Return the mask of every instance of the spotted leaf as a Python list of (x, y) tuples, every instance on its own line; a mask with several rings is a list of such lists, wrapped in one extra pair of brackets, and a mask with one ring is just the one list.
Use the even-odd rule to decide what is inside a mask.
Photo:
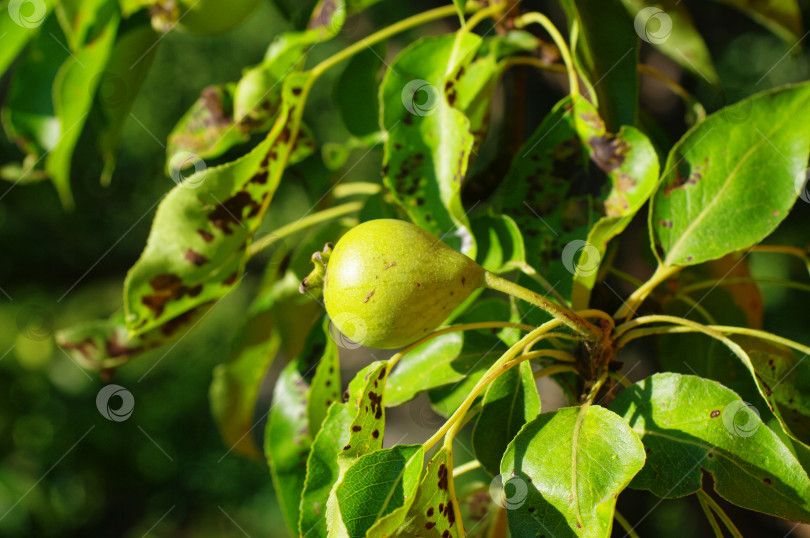
[(127, 326), (132, 333), (139, 334), (160, 325), (199, 304), (220, 298), (233, 288), (244, 270), (245, 252), (278, 185), (285, 167), (293, 159), (300, 159), (313, 148), (299, 144), (299, 116), (294, 110), (301, 105), (300, 95), (309, 75), (295, 72), (286, 79), (284, 89), (284, 106), (268, 136), (248, 154), (237, 160), (214, 168), (200, 170), (181, 182), (163, 199), (158, 207), (146, 247), (140, 258), (128, 273), (125, 285), (125, 307)]
[(702, 486), (702, 471), (713, 475), (715, 490), (720, 496), (737, 505), (788, 519), (810, 521), (810, 479), (792, 453), (760, 419), (754, 408), (719, 383), (695, 376), (672, 373), (654, 374), (619, 394), (611, 405), (611, 409), (623, 416), (642, 440), (647, 454), (647, 463), (631, 484), (632, 488), (646, 489), (663, 498), (674, 498), (697, 492)]
[[(387, 70), (381, 88), (381, 122), (388, 135), (385, 144), (384, 181), (396, 199), (415, 223), (438, 236), (450, 245), (471, 255), (475, 254), (467, 218), (460, 199), (461, 184), (465, 176), (474, 140), (468, 118), (455, 107), (458, 97), (455, 86), (481, 43), (481, 37), (466, 33), (456, 46), (456, 34), (437, 37), (423, 38), (411, 44), (398, 55)], [(455, 56), (453, 50), (461, 51)]]

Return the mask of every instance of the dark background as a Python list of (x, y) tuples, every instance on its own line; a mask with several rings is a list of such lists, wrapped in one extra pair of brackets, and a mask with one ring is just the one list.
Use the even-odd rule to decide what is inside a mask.
[[(98, 185), (101, 163), (94, 148), (91, 128), (86, 129), (74, 156), (72, 184), (77, 209), (64, 212), (50, 183), (22, 185), (0, 184), (0, 378), (0, 536), (287, 536), (265, 464), (227, 453), (210, 414), (207, 396), (212, 367), (229, 357), (230, 340), (248, 303), (262, 268), (251, 266), (240, 290), (220, 302), (209, 317), (167, 353), (165, 349), (149, 353), (118, 370), (113, 381), (130, 389), (135, 399), (135, 412), (126, 422), (108, 422), (96, 411), (95, 398), (103, 383), (96, 373), (83, 371), (53, 344), (52, 332), (81, 321), (104, 317), (121, 307), (121, 280), (144, 246), (153, 212), (146, 211), (175, 184), (164, 173), (164, 144), (169, 131), (206, 85), (239, 79), (242, 68), (259, 62), (273, 34), (290, 27), (268, 1), (244, 25), (230, 34), (210, 38), (172, 33), (163, 38), (154, 64), (136, 102), (120, 148), (118, 169), (109, 188)], [(789, 46), (742, 14), (717, 2), (686, 1), (708, 43), (725, 90), (721, 94), (645, 45), (641, 58), (678, 79), (711, 110), (757, 91), (809, 78), (810, 55), (799, 46), (788, 54)], [(695, 499), (663, 501), (629, 489), (619, 499), (619, 508), (643, 536), (712, 536)], [(766, 329), (807, 343), (807, 295), (770, 285), (763, 289), (766, 301)], [(531, 130), (564, 92), (557, 77), (528, 71), (507, 74), (503, 88), (524, 87), (527, 130)], [(330, 50), (406, 16), (439, 4), (428, 2), (399, 3), (388, 0), (349, 22), (344, 36), (313, 54), (315, 59), (325, 57)], [(642, 102), (660, 123), (672, 144), (686, 128), (683, 103), (660, 84), (642, 77)], [(793, 525), (723, 504), (746, 536), (788, 536)], [(771, 242), (807, 246), (810, 206), (800, 201)], [(755, 274), (806, 281), (807, 274), (798, 262), (773, 255), (751, 256)], [(416, 439), (439, 423), (420, 401), (412, 411), (392, 413), (397, 428)], [(649, 257), (633, 246), (620, 252), (627, 258), (618, 264), (642, 279), (650, 273)], [(317, 92), (306, 113), (330, 113), (329, 88)], [(0, 134), (0, 166), (22, 158), (13, 144)], [(645, 244), (643, 216), (627, 232), (630, 244)], [(398, 37), (388, 47), (389, 58), (414, 38), (416, 33)], [(319, 134), (319, 143), (340, 140), (342, 126)], [(432, 33), (453, 30), (453, 19), (421, 30)], [(359, 167), (347, 180), (378, 180)], [(562, 22), (558, 8), (541, 3), (540, 7)], [(283, 189), (271, 209), (288, 203)], [(792, 536), (810, 536), (810, 531), (795, 527)], [(266, 389), (257, 416), (268, 408)], [(636, 356), (650, 356), (643, 345), (635, 349)], [(0, 78), (0, 97), (9, 81)], [(760, 83), (760, 77), (779, 61)]]

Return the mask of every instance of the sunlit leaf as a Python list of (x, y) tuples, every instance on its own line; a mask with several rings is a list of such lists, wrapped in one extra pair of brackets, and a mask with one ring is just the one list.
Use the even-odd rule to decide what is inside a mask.
[(702, 486), (702, 471), (713, 475), (715, 489), (720, 496), (737, 505), (789, 519), (810, 521), (810, 479), (790, 451), (768, 427), (762, 424), (755, 407), (742, 401), (735, 393), (716, 382), (689, 375), (662, 372), (646, 379), (620, 393), (610, 408), (623, 416), (642, 439), (647, 455), (647, 463), (632, 483), (632, 487), (649, 490), (659, 497), (674, 498), (697, 492)]
[(540, 415), (526, 425), (509, 445), (500, 466), (504, 487), (501, 505), (506, 507), (510, 529), (514, 537), (541, 534), (558, 537), (579, 536), (610, 536), (617, 497), (644, 465), (645, 456), (641, 441), (622, 418), (601, 406), (564, 408)]
[[(650, 210), (650, 224), (654, 250), (663, 264), (671, 266), (691, 265), (718, 258), (757, 243), (771, 233), (787, 215), (798, 196), (796, 177), (806, 168), (810, 149), (810, 84), (799, 84), (761, 93), (718, 111), (687, 132), (671, 151)], [(744, 128), (738, 123), (745, 120)]]
[(382, 125), (388, 133), (385, 145), (384, 182), (414, 222), (443, 239), (446, 243), (471, 255), (475, 252), (467, 218), (460, 199), (460, 186), (465, 175), (473, 144), (469, 121), (454, 105), (458, 95), (453, 87), (481, 44), (481, 37), (466, 33), (457, 46), (462, 53), (454, 57), (456, 34), (419, 39), (401, 52), (390, 65), (383, 80), (381, 91)]
[(159, 204), (145, 250), (128, 274), (125, 286), (125, 307), (127, 326), (133, 333), (139, 334), (161, 324), (198, 304), (222, 297), (234, 287), (243, 271), (247, 245), (252, 238), (278, 185), (285, 166), (292, 160), (300, 160), (311, 148), (298, 144), (298, 123), (294, 120), (288, 122), (290, 108), (299, 105), (301, 89), (309, 75), (293, 74), (285, 81), (284, 106), (275, 125), (266, 138), (244, 157), (224, 165), (208, 169), (195, 163), (196, 173), (182, 180)]

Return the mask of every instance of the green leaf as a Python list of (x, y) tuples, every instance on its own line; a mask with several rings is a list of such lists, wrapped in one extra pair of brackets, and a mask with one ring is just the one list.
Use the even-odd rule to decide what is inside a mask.
[(233, 352), (230, 361), (215, 366), (209, 392), (209, 400), (212, 413), (224, 442), (231, 451), (255, 459), (261, 457), (261, 452), (254, 442), (252, 432), (255, 427), (255, 407), (262, 382), (280, 347), (280, 332), (273, 318), (271, 309), (275, 304), (273, 289), (269, 288), (261, 291), (256, 300), (252, 303), (245, 322), (235, 339)]
[(739, 506), (794, 520), (810, 521), (810, 480), (791, 452), (768, 427), (761, 423), (757, 412), (733, 392), (716, 382), (689, 375), (662, 373), (643, 380), (618, 395), (610, 407), (626, 419), (645, 444), (648, 462), (632, 483), (632, 487), (649, 490), (659, 497), (674, 498), (697, 492), (702, 486), (702, 470), (713, 475), (715, 489), (720, 496)]
[[(665, 169), (650, 208), (650, 227), (655, 252), (663, 264), (671, 266), (691, 265), (718, 258), (730, 252), (747, 248), (768, 236), (783, 220), (797, 198), (796, 176), (807, 167), (810, 145), (810, 84), (799, 84), (761, 93), (718, 111), (688, 131), (670, 152)], [(744, 129), (734, 122), (746, 117)]]
[(574, 240), (583, 240), (592, 223), (592, 202), (587, 190), (579, 187), (589, 179), (581, 173), (585, 166), (585, 152), (574, 124), (574, 116), (570, 98), (565, 98), (556, 105), (518, 151), (499, 191), (499, 210), (513, 218), (530, 248), (526, 248), (526, 261), (549, 281), (563, 297), (571, 296), (572, 284), (571, 273), (562, 262), (561, 255), (565, 245)]
[[(53, 3), (49, 0), (44, 0), (30, 5), (35, 8), (30, 14), (26, 12), (24, 17), (20, 10), (15, 10), (10, 7), (0, 10), (0, 35), (4, 46), (0, 49), (0, 75), (4, 74), (7, 68), (25, 46), (38, 32), (41, 24), (49, 14)], [(20, 3), (21, 8), (27, 4)]]
[(337, 497), (344, 522), (349, 536), (353, 538), (374, 537), (385, 537), (399, 526), (413, 501), (421, 473), (424, 457), (424, 449), (421, 445), (398, 445), (388, 449), (375, 451), (360, 457), (346, 472), (337, 490)]
[(505, 488), (501, 506), (507, 507), (509, 526), (513, 536), (530, 536), (539, 532), (555, 537), (578, 536), (610, 536), (617, 496), (644, 465), (645, 456), (642, 444), (624, 420), (611, 411), (598, 406), (563, 408), (551, 413), (543, 413), (526, 425), (509, 445), (500, 466)]
[(325, 514), (329, 494), (339, 477), (340, 471), (337, 461), (338, 454), (349, 441), (351, 424), (354, 416), (348, 405), (336, 402), (329, 407), (326, 417), (314, 440), (307, 463), (306, 479), (301, 501), (301, 518), (299, 522), (299, 533), (310, 538), (327, 538), (327, 522)]
[(136, 26), (119, 35), (104, 69), (99, 75), (96, 103), (97, 113), (92, 117), (97, 125), (97, 144), (105, 164), (101, 180), (102, 184), (109, 184), (115, 167), (117, 148), (122, 136), (123, 126), (129, 117), (130, 111), (141, 86), (147, 75), (158, 48), (156, 44), (158, 36), (148, 23)]
[(376, 45), (368, 48), (351, 58), (336, 83), (333, 92), (333, 99), (349, 132), (356, 137), (362, 137), (370, 134), (379, 131), (379, 81), (378, 76), (385, 54), (385, 47), (381, 45)]
[(330, 336), (329, 330), (330, 324), (328, 317), (324, 315), (320, 330), (312, 330), (307, 340), (307, 344), (321, 350), (321, 357), (313, 377), (307, 404), (307, 412), (310, 434), (314, 437), (320, 428), (332, 403), (340, 400), (341, 380), (338, 347)]
[(417, 536), (441, 536), (447, 538), (457, 538), (457, 527), (453, 524), (455, 520), (455, 514), (448, 490), (448, 456), (446, 447), (441, 447), (432, 457), (427, 465), (426, 472), (420, 483), (412, 504), (399, 528), (391, 537), (402, 538), (411, 538)]
[(347, 405), (353, 415), (348, 442), (342, 448), (337, 457), (338, 477), (329, 495), (326, 510), (327, 527), (329, 536), (348, 536), (348, 530), (342, 516), (337, 494), (347, 471), (360, 456), (379, 451), (382, 447), (385, 422), (385, 388), (387, 373), (387, 362), (377, 361), (362, 369), (349, 384)]
[(219, 157), (232, 147), (249, 141), (249, 132), (245, 127), (236, 123), (234, 119), (234, 93), (236, 86), (233, 82), (206, 87), (202, 91), (200, 97), (180, 119), (168, 136), (167, 147), (167, 162), (170, 169), (189, 165), (182, 158), (189, 153), (200, 159)]
[[(60, 46), (61, 29), (54, 17), (46, 19), (41, 29), (32, 40), (27, 52), (20, 60), (13, 71), (3, 109), (3, 126), (9, 139), (13, 141), (38, 164), (43, 159), (43, 155), (57, 144), (60, 136), (61, 127), (55, 116), (53, 100), (53, 85), (58, 71), (69, 54)], [(29, 165), (25, 169), (32, 169), (34, 165)]]
[(289, 117), (289, 108), (300, 105), (301, 89), (310, 75), (293, 73), (285, 80), (284, 106), (275, 125), (266, 138), (245, 156), (227, 164), (206, 169), (204, 165), (194, 174), (182, 181), (163, 199), (158, 207), (146, 247), (140, 258), (130, 270), (125, 283), (125, 307), (127, 326), (132, 333), (139, 334), (158, 326), (199, 304), (220, 298), (233, 288), (244, 269), (246, 248), (259, 224), (280, 180), (285, 167), (290, 159), (299, 159), (310, 149), (297, 144), (298, 116)]
[(319, 39), (320, 34), (316, 31), (305, 31), (303, 32), (286, 32), (276, 36), (270, 44), (261, 63), (245, 70), (233, 93), (233, 109), (235, 120), (254, 131), (263, 129), (277, 115), (281, 100), (282, 81), (289, 72), (299, 69), (303, 66), (307, 53)]
[(50, 150), (45, 161), (45, 167), (65, 207), (72, 207), (73, 202), (70, 187), (70, 170), (73, 152), (90, 111), (95, 93), (101, 79), (98, 75), (102, 72), (112, 50), (120, 19), (116, 4), (109, 0), (99, 10), (97, 24), (101, 25), (100, 30), (73, 55), (67, 59), (58, 72), (53, 84), (54, 108), (60, 127), (60, 139)]
[(684, 68), (714, 84), (719, 82), (709, 51), (690, 14), (686, 7), (676, 0), (621, 0), (633, 18), (636, 31), (642, 39), (658, 49)]
[(306, 465), (312, 441), (307, 422), (306, 403), (311, 373), (321, 355), (311, 346), (287, 365), (279, 376), (274, 389), (273, 400), (265, 433), (265, 452), (269, 465), (275, 491), (287, 525), (293, 534), (297, 530), (299, 518), (299, 504), (304, 487), (306, 472)]
[[(595, 109), (585, 99), (579, 99), (574, 106), (567, 96), (557, 104), (516, 155), (499, 193), (501, 210), (513, 218), (526, 239), (533, 247), (526, 250), (527, 263), (536, 269), (564, 297), (573, 297), (581, 309), (586, 304), (608, 241), (623, 230), (654, 189), (658, 174), (658, 162), (653, 146), (641, 132), (632, 127), (624, 127), (615, 135), (607, 132)], [(588, 170), (588, 159), (594, 166)]]
[(523, 238), (520, 230), (514, 220), (506, 215), (480, 215), (471, 219), (471, 228), (478, 247), (477, 263), (489, 271), (497, 273), (513, 270), (525, 262), (526, 254)]
[(423, 391), (460, 381), (472, 373), (482, 374), (507, 348), (496, 337), (477, 331), (465, 331), (445, 334), (427, 341), (411, 351), (400, 360), (393, 372), (389, 375), (386, 390), (386, 406), (397, 406), (410, 400)]
[(129, 18), (133, 14), (143, 8), (148, 7), (155, 4), (157, 0), (118, 0), (122, 12), (125, 18)]
[(535, 418), (540, 411), (541, 405), (530, 362), (525, 360), (517, 368), (513, 368), (501, 374), (487, 389), (482, 404), (482, 408), (476, 420), (472, 435), (472, 442), (475, 455), (485, 469), (493, 475), (500, 474), (500, 463), (507, 446), (525, 424)]
[[(109, 0), (60, 0), (55, 6), (54, 13), (59, 21), (67, 40), (70, 50), (75, 52), (81, 49), (98, 18), (104, 16), (102, 11)], [(109, 6), (116, 6), (117, 12), (117, 3), (113, 2)]]
[[(149, 351), (164, 345), (186, 334), (207, 313), (210, 305), (201, 305), (155, 330), (154, 330), (129, 339), (124, 322), (124, 315), (121, 310), (107, 319), (84, 322), (61, 330), (56, 333), (56, 342), (75, 358), (77, 362), (91, 368), (100, 369), (113, 367)], [(187, 332), (179, 331), (184, 327), (188, 327)]]
[(599, 114), (604, 119), (609, 131), (616, 132), (622, 125), (635, 125), (638, 97), (638, 77), (636, 69), (638, 58), (638, 37), (635, 32), (632, 20), (623, 6), (618, 2), (605, 2), (601, 0), (565, 0), (562, 5), (568, 15), (569, 25), (577, 20), (579, 28), (579, 40), (575, 53), (584, 72), (583, 76), (590, 81), (595, 90), (599, 106)]
[(801, 11), (797, 0), (767, 0), (754, 2), (749, 0), (716, 0), (734, 7), (747, 14), (753, 19), (772, 31), (783, 39), (791, 43), (797, 42), (803, 33)]
[[(576, 262), (572, 295), (572, 304), (575, 309), (584, 309), (589, 305), (591, 291), (596, 282), (599, 265), (607, 249), (607, 243), (624, 230), (638, 211), (647, 201), (654, 191), (659, 174), (659, 163), (655, 149), (647, 137), (639, 130), (631, 126), (622, 127), (616, 135), (608, 133), (592, 106), (585, 99), (576, 102), (577, 129), (592, 161), (609, 177), (610, 191), (605, 197), (599, 199), (603, 206), (599, 208), (604, 214), (589, 231), (583, 253)], [(563, 254), (563, 264), (567, 260), (565, 248)]]
[(736, 336), (732, 338), (746, 350), (754, 367), (758, 384), (764, 391), (763, 396), (784, 430), (789, 436), (810, 447), (810, 365), (805, 360), (806, 356), (800, 357), (792, 350), (783, 346), (752, 337)]
[(456, 48), (463, 53), (453, 57), (457, 35), (422, 38), (405, 48), (390, 65), (383, 80), (380, 92), (382, 125), (388, 134), (385, 145), (384, 181), (397, 201), (415, 223), (438, 236), (455, 248), (474, 257), (475, 249), (460, 197), (461, 182), (465, 176), (473, 144), (473, 137), (467, 117), (454, 106), (458, 94), (453, 88), (459, 77), (459, 72), (468, 65), (481, 43), (481, 37), (466, 32)]

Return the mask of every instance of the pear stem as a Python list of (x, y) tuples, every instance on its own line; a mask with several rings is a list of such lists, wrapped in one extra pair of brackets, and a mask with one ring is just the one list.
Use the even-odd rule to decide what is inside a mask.
[(574, 312), (567, 308), (558, 304), (547, 298), (506, 279), (500, 277), (486, 270), (484, 276), (484, 286), (488, 288), (514, 296), (542, 309), (590, 341), (599, 342), (603, 337), (603, 331)]

